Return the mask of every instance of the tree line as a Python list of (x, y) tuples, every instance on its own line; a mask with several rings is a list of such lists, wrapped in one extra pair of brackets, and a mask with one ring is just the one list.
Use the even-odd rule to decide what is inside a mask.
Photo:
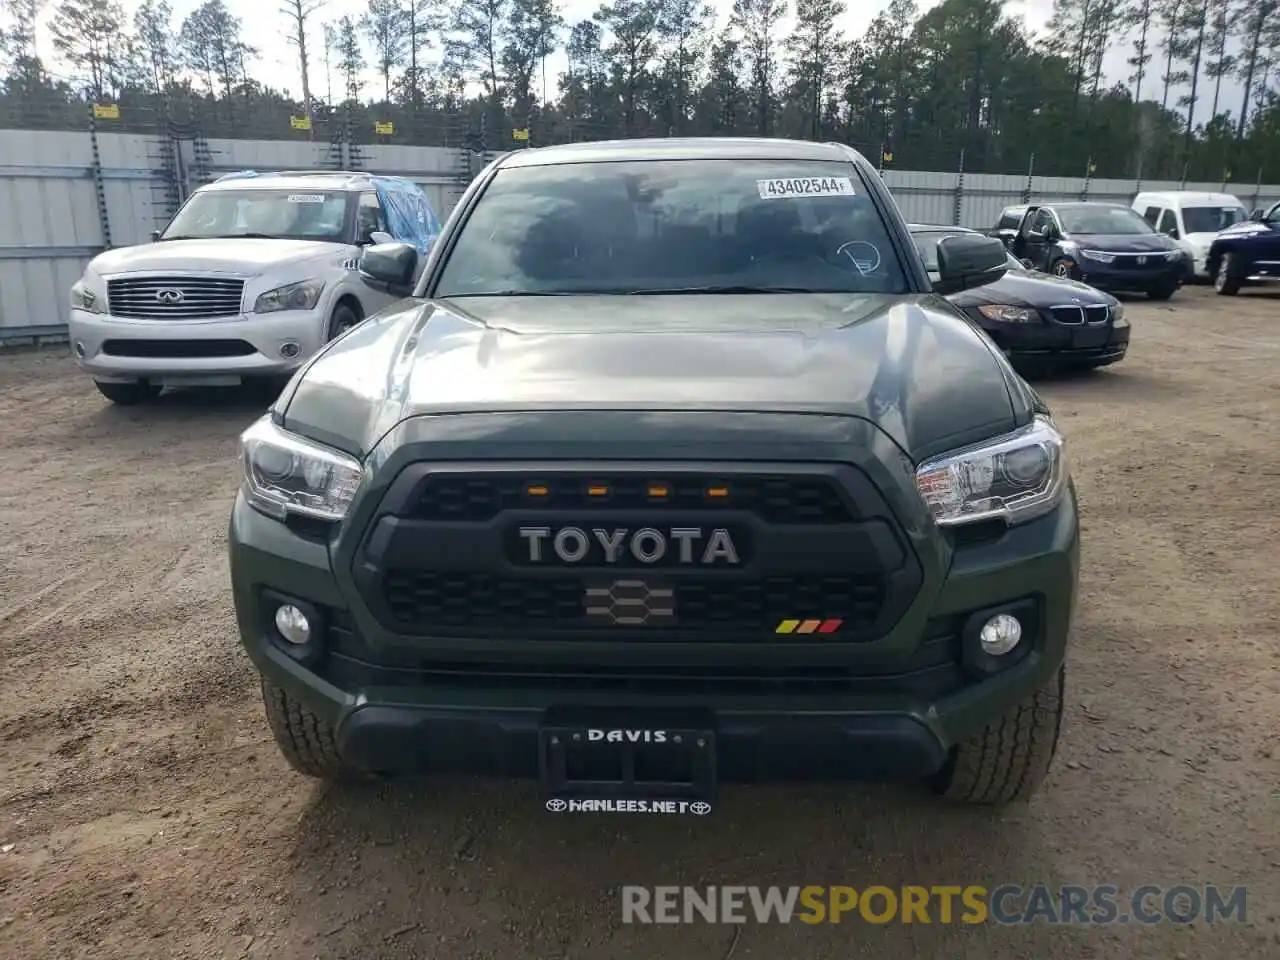
[[(590, 18), (567, 24), (553, 0), (371, 0), (362, 16), (324, 20), (323, 0), (277, 0), (276, 20), (295, 53), (299, 90), (274, 90), (253, 77), (257, 51), (222, 0), (208, 0), (178, 22), (166, 0), (145, 0), (128, 18), (115, 0), (10, 0), (0, 0), (0, 122), (12, 126), (80, 128), (91, 102), (120, 104), (119, 130), (149, 131), (168, 120), (195, 124), (206, 136), (315, 137), (346, 131), (356, 140), (496, 148), (612, 137), (703, 135), (754, 135), (833, 139), (853, 144), (887, 167), (1058, 175), (1251, 180), (1260, 171), (1280, 180), (1280, 0), (1058, 0), (1046, 36), (1036, 37), (997, 0), (945, 0), (922, 14), (915, 0), (891, 0), (860, 37), (841, 30), (847, 0), (737, 0), (721, 23), (705, 0), (607, 0)], [(53, 51), (37, 50), (35, 23), (48, 14)], [(1129, 73), (1107, 77), (1103, 62), (1123, 51)], [(561, 51), (568, 65), (547, 79), (546, 59)], [(376, 135), (374, 121), (392, 122), (394, 133)]]

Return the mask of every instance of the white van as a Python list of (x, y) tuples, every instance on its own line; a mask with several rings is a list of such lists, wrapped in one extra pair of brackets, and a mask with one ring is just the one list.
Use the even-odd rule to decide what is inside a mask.
[(1232, 194), (1183, 191), (1139, 193), (1132, 203), (1132, 208), (1146, 219), (1157, 231), (1173, 238), (1187, 254), (1191, 274), (1197, 278), (1208, 279), (1206, 263), (1210, 245), (1220, 231), (1248, 219), (1247, 211), (1239, 199)]

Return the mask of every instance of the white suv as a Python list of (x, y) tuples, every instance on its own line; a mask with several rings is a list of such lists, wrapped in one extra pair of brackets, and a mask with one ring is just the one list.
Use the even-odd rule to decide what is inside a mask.
[(328, 341), (396, 299), (361, 282), (357, 267), (361, 246), (398, 239), (417, 247), (419, 271), (441, 225), (424, 192), (410, 180), (362, 173), (294, 171), (261, 175), (251, 172), (229, 175), (194, 192), (152, 243), (110, 250), (94, 258), (71, 291), (69, 338), (74, 357), (108, 399), (121, 404), (139, 403), (157, 396), (165, 386), (235, 385), (249, 378), (286, 378)]

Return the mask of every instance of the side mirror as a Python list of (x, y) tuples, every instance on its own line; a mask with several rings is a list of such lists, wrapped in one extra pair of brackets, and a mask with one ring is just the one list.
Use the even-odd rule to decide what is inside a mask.
[(369, 236), (369, 243), (376, 245), (394, 243), (395, 239), (391, 234), (381, 231), (374, 231)]
[(993, 283), (1005, 275), (1008, 268), (1005, 248), (999, 240), (974, 234), (946, 237), (939, 242), (937, 253), (939, 279), (933, 284), (934, 292), (945, 295)]
[(1262, 222), (1265, 216), (1265, 212), (1261, 207), (1253, 211), (1249, 217), (1250, 221), (1257, 222)]
[(161, 239), (162, 231), (158, 229), (156, 229), (151, 232), (151, 239), (153, 242), (157, 242)]
[(358, 270), (362, 280), (374, 289), (401, 296), (409, 296), (413, 290), (418, 254), (416, 248), (409, 244), (396, 242), (369, 245), (360, 255)]
[(1169, 228), (1165, 231), (1167, 236), (1173, 239), (1179, 239), (1180, 235), (1178, 228), (1175, 226)]
[(1020, 262), (1023, 267), (1030, 270), (1034, 269), (1034, 264), (1032, 260), (1028, 258), (1021, 258)]

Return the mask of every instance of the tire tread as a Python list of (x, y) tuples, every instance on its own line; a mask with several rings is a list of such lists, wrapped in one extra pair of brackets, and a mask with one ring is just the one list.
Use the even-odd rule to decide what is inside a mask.
[(995, 805), (1026, 799), (1035, 792), (1050, 768), (1060, 737), (1065, 677), (1065, 668), (1061, 668), (1049, 683), (1007, 714), (990, 724), (980, 733), (958, 745), (950, 768), (940, 786), (940, 792), (949, 800), (963, 803)]
[(328, 780), (350, 780), (367, 779), (366, 775), (343, 760), (337, 748), (334, 732), (331, 726), (281, 689), (263, 680), (262, 693), (267, 720), (280, 751), (293, 769), (308, 776)]

